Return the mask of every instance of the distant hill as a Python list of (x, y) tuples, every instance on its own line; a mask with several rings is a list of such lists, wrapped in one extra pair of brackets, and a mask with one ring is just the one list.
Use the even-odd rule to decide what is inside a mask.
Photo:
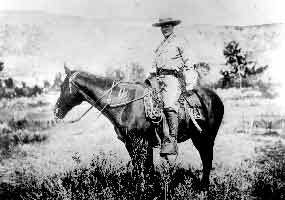
[[(132, 21), (97, 19), (86, 19), (81, 17), (65, 16), (44, 13), (42, 12), (9, 12), (0, 12), (0, 59), (4, 61), (6, 66), (6, 73), (10, 74), (17, 77), (37, 81), (41, 81), (45, 79), (52, 79), (57, 71), (62, 71), (64, 61), (72, 66), (97, 73), (103, 73), (106, 68), (111, 66), (120, 67), (124, 66), (129, 62), (135, 61), (141, 63), (147, 70), (151, 68), (153, 49), (159, 44), (162, 39), (159, 29), (153, 28), (150, 21)], [(284, 40), (284, 24), (271, 24), (251, 26), (224, 26), (202, 25), (191, 25), (183, 24), (177, 27), (177, 32), (182, 33), (187, 37), (195, 55), (195, 60), (207, 62), (212, 66), (214, 74), (225, 63), (224, 58), (222, 53), (225, 43), (234, 40), (238, 41), (243, 49), (248, 51), (251, 58), (256, 60), (261, 64), (271, 64), (271, 54), (280, 48), (280, 41)]]

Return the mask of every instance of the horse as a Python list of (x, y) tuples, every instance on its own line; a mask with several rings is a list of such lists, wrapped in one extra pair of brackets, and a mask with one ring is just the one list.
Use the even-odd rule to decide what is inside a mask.
[[(92, 74), (87, 72), (71, 70), (65, 66), (66, 77), (61, 85), (60, 95), (54, 108), (55, 117), (62, 120), (72, 108), (86, 101), (99, 110), (111, 122), (118, 137), (124, 144), (128, 152), (131, 159), (134, 171), (138, 176), (138, 184), (143, 188), (146, 180), (154, 170), (153, 157), (153, 152), (155, 132), (153, 124), (146, 116), (143, 97), (145, 96), (146, 85), (142, 83), (118, 82), (111, 78)], [(191, 138), (194, 145), (199, 152), (203, 167), (203, 174), (200, 182), (204, 187), (208, 187), (209, 181), (210, 171), (212, 167), (214, 141), (223, 118), (224, 106), (218, 95), (212, 90), (205, 88), (198, 88), (197, 93), (202, 104), (206, 120), (199, 124), (204, 133), (200, 133), (193, 124), (186, 125), (185, 121), (180, 120), (178, 131), (178, 144)]]

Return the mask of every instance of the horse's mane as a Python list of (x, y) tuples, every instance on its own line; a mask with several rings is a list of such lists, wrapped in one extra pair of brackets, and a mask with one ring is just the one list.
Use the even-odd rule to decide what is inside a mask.
[[(84, 82), (84, 85), (91, 87), (94, 85), (98, 86), (103, 89), (108, 89), (112, 86), (114, 82), (119, 81), (115, 79), (110, 77), (99, 75), (93, 74), (89, 72), (83, 71), (77, 71), (80, 72), (80, 76)], [(135, 81), (137, 82), (120, 81), (121, 84), (133, 85), (133, 86), (135, 85), (140, 87), (144, 87), (145, 86), (143, 82), (141, 82)]]

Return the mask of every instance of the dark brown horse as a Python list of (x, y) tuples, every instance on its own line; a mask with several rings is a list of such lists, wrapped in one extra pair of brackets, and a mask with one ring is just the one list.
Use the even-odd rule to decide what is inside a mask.
[[(145, 85), (140, 83), (129, 83), (123, 82), (115, 83), (112, 79), (95, 75), (85, 72), (72, 71), (65, 67), (66, 77), (61, 86), (61, 92), (54, 111), (57, 118), (63, 119), (68, 112), (74, 107), (80, 104), (85, 100), (101, 111), (103, 115), (111, 121), (117, 134), (119, 139), (124, 142), (126, 148), (131, 158), (135, 172), (140, 176), (139, 183), (143, 186), (146, 178), (153, 169), (153, 148), (155, 139), (154, 128), (152, 122), (146, 118), (143, 99), (145, 92)], [(209, 177), (212, 166), (214, 141), (223, 117), (224, 107), (221, 100), (212, 90), (200, 88), (197, 92), (201, 101), (206, 120), (199, 124), (203, 131), (202, 135), (193, 124), (186, 124), (184, 119), (179, 121), (178, 142), (182, 142), (191, 138), (195, 146), (199, 151), (203, 166), (203, 174), (201, 183), (206, 186), (209, 184)], [(109, 106), (116, 104), (118, 106)], [(129, 102), (126, 104), (123, 102)]]

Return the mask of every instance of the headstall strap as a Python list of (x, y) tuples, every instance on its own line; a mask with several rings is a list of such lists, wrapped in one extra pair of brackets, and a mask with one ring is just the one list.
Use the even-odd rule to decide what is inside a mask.
[(72, 92), (72, 88), (71, 87), (73, 83), (74, 85), (74, 80), (79, 73), (80, 72), (74, 72), (69, 78), (69, 86), (70, 94)]
[(108, 96), (106, 100), (107, 102), (100, 111), (100, 113), (96, 118), (97, 120), (106, 107), (114, 108), (119, 107), (125, 106), (126, 105), (144, 98), (147, 94), (146, 92), (143, 96), (131, 100), (124, 103), (111, 105), (112, 99), (112, 93), (113, 89), (121, 83), (120, 81), (115, 81), (113, 82), (111, 87), (99, 98), (95, 101), (87, 94), (79, 88), (77, 84), (74, 81), (74, 80), (78, 75), (81, 72), (75, 72), (70, 76), (69, 81), (69, 88), (71, 93), (72, 91), (72, 86), (75, 87), (76, 90), (81, 93), (84, 97), (91, 105), (91, 107), (82, 115), (76, 120), (71, 121), (71, 123), (79, 121), (82, 117), (90, 111), (92, 107), (95, 107), (97, 103), (103, 99), (107, 94)]
[(114, 81), (112, 84), (111, 88), (106, 91), (99, 99), (95, 101), (87, 94), (78, 87), (74, 81), (74, 80), (79, 73), (80, 72), (76, 72), (72, 74), (69, 79), (69, 89), (71, 93), (72, 91), (72, 86), (75, 87), (76, 90), (82, 94), (87, 101), (91, 104), (90, 108), (87, 109), (78, 119), (70, 121), (70, 123), (73, 123), (78, 121), (85, 115), (94, 107), (95, 107), (97, 103), (101, 100), (107, 95), (108, 95), (106, 102), (107, 100), (107, 102), (100, 111), (100, 112), (96, 118), (95, 121), (99, 118), (106, 107), (110, 105), (111, 101), (112, 101), (111, 96), (114, 87), (115, 88), (120, 82), (118, 81)]

